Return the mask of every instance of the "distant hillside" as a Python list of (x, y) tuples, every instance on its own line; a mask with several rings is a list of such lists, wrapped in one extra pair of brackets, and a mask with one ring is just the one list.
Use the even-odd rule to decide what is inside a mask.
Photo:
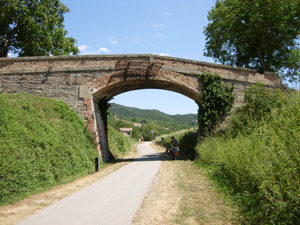
[(111, 114), (115, 114), (120, 118), (121, 118), (134, 122), (144, 123), (155, 122), (159, 122), (160, 126), (168, 128), (172, 130), (177, 130), (184, 129), (192, 127), (197, 119), (197, 115), (196, 114), (174, 115), (169, 115), (165, 113), (161, 112), (157, 110), (143, 110), (138, 108), (132, 107), (128, 107), (113, 103), (111, 103), (111, 107), (109, 108), (109, 112), (113, 113)]

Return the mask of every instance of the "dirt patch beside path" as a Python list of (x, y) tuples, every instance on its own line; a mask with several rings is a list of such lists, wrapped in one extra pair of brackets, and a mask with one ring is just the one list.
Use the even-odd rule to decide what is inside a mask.
[[(231, 215), (234, 213), (230, 206), (226, 205), (222, 200), (206, 177), (205, 174), (190, 161), (181, 161), (163, 161), (159, 171), (152, 184), (140, 208), (136, 214), (132, 224), (137, 225), (143, 225), (150, 224), (154, 225), (169, 224), (186, 224), (190, 225), (203, 224), (237, 224), (237, 222), (231, 220)], [(157, 146), (158, 151), (162, 152), (165, 150)]]

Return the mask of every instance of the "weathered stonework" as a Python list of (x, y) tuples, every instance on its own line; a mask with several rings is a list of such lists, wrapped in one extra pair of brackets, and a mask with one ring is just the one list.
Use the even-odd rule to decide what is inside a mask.
[(156, 88), (174, 91), (182, 94), (194, 100), (198, 103), (201, 103), (201, 94), (202, 84), (198, 82), (197, 76), (206, 72), (217, 73), (221, 75), (225, 85), (234, 85), (234, 92), (236, 97), (235, 106), (243, 105), (244, 90), (256, 82), (260, 82), (272, 88), (281, 86), (281, 80), (274, 74), (260, 74), (252, 70), (190, 60), (154, 55), (101, 55), (97, 56), (64, 56), (40, 57), (0, 58), (0, 91), (8, 93), (14, 93), (23, 92), (45, 97), (63, 100), (85, 120), (89, 129), (94, 135), (98, 150), (100, 155), (100, 143), (102, 143), (101, 153), (104, 160), (109, 160), (108, 150), (103, 147), (108, 145), (100, 139), (105, 135), (101, 129), (103, 128), (102, 118), (99, 112), (98, 105), (99, 101), (104, 97), (110, 98), (116, 95), (132, 90), (150, 88)]

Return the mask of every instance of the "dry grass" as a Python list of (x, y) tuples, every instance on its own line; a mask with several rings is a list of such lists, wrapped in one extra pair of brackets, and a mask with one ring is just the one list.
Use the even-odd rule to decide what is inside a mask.
[(175, 217), (179, 207), (180, 201), (180, 196), (176, 192), (175, 186), (176, 186), (175, 180), (175, 175), (172, 169), (173, 168), (171, 164), (173, 162), (163, 161), (161, 165), (160, 169), (157, 175), (154, 179), (148, 192), (140, 208), (136, 214), (132, 224), (135, 225), (145, 225), (152, 224), (150, 225), (167, 224), (171, 224)]
[(222, 200), (215, 190), (213, 185), (209, 181), (199, 168), (195, 167), (192, 162), (188, 161), (177, 161), (177, 175), (176, 177), (179, 188), (179, 192), (181, 195), (181, 201), (179, 211), (176, 217), (176, 224), (186, 224), (190, 225), (197, 224), (231, 224), (236, 223), (230, 219), (233, 212), (231, 206), (226, 205)]
[[(23, 220), (27, 217), (58, 201), (63, 198), (92, 184), (107, 175), (117, 170), (128, 163), (123, 162), (119, 163), (108, 165), (96, 173), (88, 175), (73, 182), (66, 184), (57, 186), (50, 189), (41, 193), (33, 195), (25, 199), (10, 205), (6, 206), (0, 207), (0, 225), (13, 225)], [(137, 155), (136, 147), (137, 145), (135, 144), (132, 149), (132, 151), (122, 157), (126, 158), (131, 158)]]
[[(141, 206), (134, 219), (133, 224), (136, 225), (152, 224), (156, 225), (163, 224), (186, 224), (190, 225), (199, 224), (231, 224), (236, 223), (230, 219), (233, 213), (230, 207), (225, 204), (218, 195), (204, 174), (190, 161), (163, 161), (159, 171), (152, 184)], [(152, 146), (161, 153), (165, 150), (158, 146)]]

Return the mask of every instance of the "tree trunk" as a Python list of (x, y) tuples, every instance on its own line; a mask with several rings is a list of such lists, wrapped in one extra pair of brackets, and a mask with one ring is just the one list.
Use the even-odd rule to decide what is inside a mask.
[(0, 44), (0, 57), (7, 57), (8, 55), (8, 45), (7, 41), (4, 41), (4, 42)]
[(261, 48), (257, 47), (256, 46), (257, 55), (259, 59), (261, 67), (261, 71), (258, 72), (263, 73), (266, 71), (266, 66), (265, 64), (263, 55), (261, 51)]

